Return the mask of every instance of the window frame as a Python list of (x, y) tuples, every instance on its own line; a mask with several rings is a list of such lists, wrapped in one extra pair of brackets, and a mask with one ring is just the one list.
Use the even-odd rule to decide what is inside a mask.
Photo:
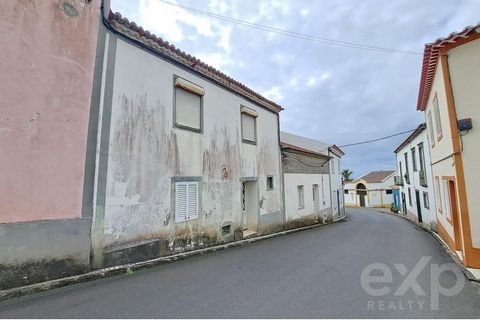
[[(269, 191), (274, 190), (274, 176), (272, 175), (267, 175), (266, 178), (266, 190)], [(269, 186), (269, 179), (271, 179), (271, 186)]]
[(435, 112), (435, 119), (436, 135), (437, 141), (440, 141), (442, 139), (443, 135), (443, 131), (441, 118), (441, 114), (439, 109), (438, 96), (436, 91), (432, 102), (432, 106)]
[(430, 209), (430, 201), (428, 192), (425, 192), (424, 190), (423, 195), (423, 204), (425, 209)]
[(411, 188), (409, 187), (407, 188), (408, 198), (409, 206), (412, 207), (412, 201)]
[(442, 191), (440, 181), (440, 179), (437, 175), (435, 178), (435, 188), (436, 198), (435, 196), (437, 209), (441, 214), (443, 214), (442, 205), (442, 196), (443, 198)]
[(416, 149), (414, 146), (412, 149), (411, 147), (412, 164), (413, 168), (413, 172), (417, 172), (418, 170), (417, 162), (416, 159), (417, 161)]
[(407, 178), (405, 182), (408, 184), (410, 184), (409, 166), (408, 163), (408, 153), (406, 152), (404, 153), (405, 165), (405, 174)]
[(304, 189), (304, 185), (297, 185), (297, 194), (298, 210), (306, 209), (305, 208), (305, 198)]
[[(256, 111), (250, 108), (243, 105), (240, 105), (240, 110), (241, 134), (242, 142), (248, 144), (257, 145), (258, 138), (257, 135), (257, 122), (258, 114), (254, 115), (248, 112), (248, 110), (250, 110), (255, 113), (256, 113)], [(248, 116), (252, 117), (254, 121), (254, 137), (255, 141), (252, 141), (244, 138), (244, 127), (243, 114), (245, 114)]]
[[(204, 90), (201, 86), (191, 81), (176, 75), (174, 75), (173, 82), (173, 123), (173, 127), (176, 128), (189, 131), (198, 133), (203, 134), (204, 124), (204, 99), (205, 93), (202, 95), (186, 89), (176, 84), (177, 79), (187, 82)], [(199, 118), (200, 122), (200, 128), (196, 128), (181, 124), (177, 122), (177, 89), (186, 91), (187, 92), (196, 95), (200, 97), (200, 114)]]
[(430, 142), (432, 149), (435, 145), (435, 138), (433, 124), (432, 116), (432, 112), (431, 109), (428, 113), (427, 117), (427, 121), (428, 131), (430, 138)]
[[(171, 178), (171, 206), (173, 217), (174, 223), (182, 223), (194, 220), (198, 220), (201, 216), (202, 204), (202, 200), (201, 181), (202, 181), (201, 177), (176, 176)], [(185, 219), (181, 220), (178, 219), (177, 210), (177, 186), (180, 184), (196, 184), (197, 188), (196, 192), (197, 202), (197, 211), (195, 216), (188, 217), (186, 212)], [(188, 200), (187, 203), (188, 207)]]

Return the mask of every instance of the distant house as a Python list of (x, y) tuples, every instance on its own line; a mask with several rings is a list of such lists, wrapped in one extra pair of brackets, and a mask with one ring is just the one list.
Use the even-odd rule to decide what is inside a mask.
[(401, 211), (411, 219), (415, 221), (423, 224), (429, 228), (436, 230), (436, 209), (433, 178), (431, 173), (429, 143), (426, 128), (426, 124), (422, 123), (417, 128), (407, 139), (400, 144), (394, 152), (396, 153), (399, 175), (395, 180), (395, 184), (400, 188), (401, 207)]
[(392, 185), (394, 185), (394, 178), (396, 171), (373, 171), (351, 182), (345, 184), (345, 201), (347, 206), (352, 207), (390, 207), (393, 202), (393, 196)]
[(344, 154), (342, 150), (334, 145), (281, 131), (281, 139), (282, 159), (285, 193), (285, 212), (287, 225), (299, 225), (311, 223), (315, 221), (329, 221), (338, 219), (345, 214), (342, 182), (341, 175), (341, 158)]
[(425, 45), (418, 98), (417, 109), (424, 112), (429, 140), (436, 203), (438, 232), (443, 239), (467, 266), (480, 269), (480, 169), (479, 164), (480, 142), (480, 133), (478, 126), (480, 122), (480, 23)]

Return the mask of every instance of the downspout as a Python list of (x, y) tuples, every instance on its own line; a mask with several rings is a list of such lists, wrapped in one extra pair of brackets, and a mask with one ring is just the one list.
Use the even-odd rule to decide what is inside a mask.
[(282, 229), (284, 230), (286, 226), (286, 210), (285, 193), (284, 178), (284, 174), (282, 158), (282, 153), (280, 145), (281, 141), (280, 136), (280, 126), (279, 113), (277, 113), (277, 130), (278, 142), (279, 158), (280, 180), (281, 195), (282, 201), (282, 210), (281, 208), (282, 216)]

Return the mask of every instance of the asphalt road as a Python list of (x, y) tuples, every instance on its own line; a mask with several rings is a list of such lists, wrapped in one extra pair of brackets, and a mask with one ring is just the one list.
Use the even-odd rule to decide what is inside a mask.
[[(432, 236), (404, 219), (364, 209), (349, 210), (347, 219), (332, 225), (274, 238), (248, 245), (193, 258), (137, 272), (57, 289), (0, 303), (0, 317), (15, 318), (153, 318), (329, 318), (334, 317), (353, 318), (456, 317), (480, 317), (480, 296), (478, 284), (466, 280), (462, 290), (457, 294), (447, 297), (440, 294), (438, 309), (434, 311), (436, 283), (447, 289), (459, 281), (453, 272), (442, 272), (438, 278), (430, 269), (453, 262)], [(392, 283), (369, 284), (374, 289), (383, 288), (389, 292), (380, 296), (371, 296), (361, 283), (362, 271), (373, 263), (383, 263), (392, 273)], [(406, 292), (397, 292), (409, 275), (415, 282), (407, 281)], [(425, 268), (413, 268), (420, 262), (429, 261)], [(369, 275), (382, 275), (382, 271), (376, 270)]]

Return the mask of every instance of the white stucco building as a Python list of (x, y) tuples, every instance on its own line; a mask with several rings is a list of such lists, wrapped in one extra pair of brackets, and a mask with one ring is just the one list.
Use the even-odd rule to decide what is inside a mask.
[(431, 170), (430, 159), (430, 151), (428, 137), (426, 129), (426, 124), (422, 123), (417, 128), (409, 137), (399, 145), (395, 151), (398, 167), (397, 171), (399, 175), (395, 177), (395, 183), (400, 189), (401, 211), (411, 219), (422, 224), (431, 229), (436, 230), (436, 209), (433, 178)]
[(110, 13), (106, 30), (97, 150), (97, 174), (93, 240), (93, 252), (96, 263), (108, 265), (153, 257), (235, 240), (283, 229), (283, 196), (279, 139), (279, 114), (281, 107), (250, 89), (116, 14)]
[(341, 156), (345, 154), (337, 147), (324, 142), (303, 137), (285, 132), (281, 132), (282, 159), (285, 190), (285, 209), (286, 223), (294, 226), (320, 221), (329, 221), (338, 219), (345, 214), (341, 173)]
[(480, 82), (480, 24), (467, 27), (459, 32), (452, 33), (445, 38), (441, 38), (425, 45), (418, 98), (417, 110), (424, 111), (430, 145), (430, 153), (436, 204), (438, 233), (451, 249), (456, 252), (465, 265), (474, 268), (480, 268), (480, 169), (479, 165), (480, 143), (480, 132), (477, 127), (480, 122), (480, 91), (478, 87)]
[(393, 171), (373, 171), (359, 178), (345, 184), (345, 200), (346, 206), (353, 207), (383, 207), (390, 208), (393, 202), (393, 195), (392, 187), (394, 184), (394, 178), (396, 171), (392, 170)]

